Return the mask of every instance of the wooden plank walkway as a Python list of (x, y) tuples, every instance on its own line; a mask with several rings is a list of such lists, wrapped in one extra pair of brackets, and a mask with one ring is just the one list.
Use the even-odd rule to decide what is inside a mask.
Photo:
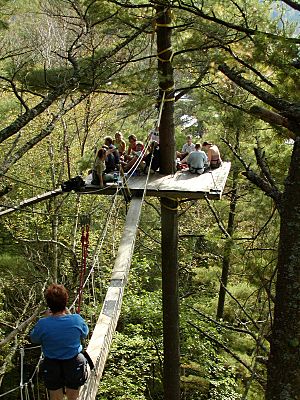
[[(176, 175), (160, 175), (159, 173), (151, 174), (148, 182), (146, 196), (165, 197), (186, 198), (195, 199), (200, 199), (206, 196), (211, 199), (219, 200), (222, 195), (231, 166), (231, 162), (223, 162), (220, 168), (203, 173), (205, 174), (199, 175), (193, 174), (188, 171), (179, 171), (174, 174)], [(146, 175), (141, 176), (133, 176), (128, 179), (128, 186), (133, 196), (142, 196), (146, 180)], [(85, 193), (98, 194), (114, 194), (119, 186), (115, 183), (108, 183), (104, 189), (97, 191), (97, 186), (88, 184), (81, 190)]]
[(0, 209), (0, 217), (11, 213), (22, 209), (28, 206), (35, 204), (53, 197), (55, 197), (64, 193), (61, 188), (56, 189), (31, 198), (25, 200), (18, 205), (14, 207), (10, 207), (6, 209)]
[(101, 312), (95, 327), (87, 349), (88, 352), (95, 365), (95, 369), (91, 373), (85, 385), (81, 388), (78, 400), (95, 400), (99, 384), (110, 348), (112, 340), (120, 313), (125, 285), (126, 285), (132, 258), (137, 230), (140, 217), (143, 200), (142, 198), (132, 198), (127, 215), (123, 233), (112, 273), (110, 284), (108, 288)]

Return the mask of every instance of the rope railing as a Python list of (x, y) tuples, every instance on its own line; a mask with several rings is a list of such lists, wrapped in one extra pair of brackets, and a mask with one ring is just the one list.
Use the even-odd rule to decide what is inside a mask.
[[(22, 346), (20, 349), (20, 381), (19, 385), (1, 394), (0, 393), (0, 398), (1, 398), (19, 390), (20, 390), (20, 399), (24, 400), (24, 396), (29, 396), (28, 386), (33, 390), (34, 385), (33, 382), (34, 378), (38, 375), (39, 367), (43, 357), (41, 354), (37, 364), (31, 377), (24, 383), (24, 350), (28, 349), (29, 350), (40, 348), (40, 346), (32, 346), (24, 349)], [(99, 236), (95, 247), (93, 253), (91, 266), (82, 286), (82, 288), (85, 288), (95, 269), (98, 264), (98, 254), (102, 249), (103, 245), (114, 210), (116, 206), (117, 198), (117, 192), (112, 197), (113, 200), (108, 213), (106, 221), (101, 234)], [(78, 299), (78, 293), (73, 302), (69, 308), (70, 310), (75, 311), (75, 305)]]
[(95, 399), (99, 384), (104, 368), (121, 310), (122, 301), (123, 301), (124, 288), (126, 284), (130, 268), (134, 248), (135, 240), (143, 202), (143, 198), (132, 198), (126, 219), (124, 230), (112, 274), (110, 286), (108, 287), (103, 306), (88, 346), (87, 350), (95, 365), (95, 369), (91, 373), (86, 383), (81, 389), (79, 399), (82, 400), (90, 400)]
[[(104, 369), (120, 314), (123, 298), (124, 290), (128, 277), (134, 248), (136, 233), (140, 217), (141, 209), (146, 193), (153, 157), (153, 152), (152, 154), (142, 198), (138, 199), (133, 199), (127, 215), (126, 222), (118, 253), (113, 271), (110, 285), (107, 291), (103, 306), (87, 350), (94, 363), (95, 367), (84, 386), (81, 388), (79, 400), (94, 400), (96, 396), (98, 388)], [(106, 309), (106, 305), (114, 300), (114, 306), (112, 310)]]
[[(118, 290), (117, 300), (114, 300), (114, 308), (109, 322), (107, 331), (103, 338), (103, 343), (97, 357), (94, 361), (95, 368), (90, 374), (88, 381), (81, 389), (79, 399), (83, 399), (90, 400), (95, 398), (98, 387), (104, 368), (121, 310), (124, 289), (129, 271), (133, 252), (137, 228), (140, 217), (141, 209), (146, 192), (153, 158), (153, 152), (152, 154), (143, 193), (142, 199), (135, 199), (134, 206), (130, 208), (127, 215), (126, 223), (135, 231), (131, 232), (130, 239), (129, 253), (127, 257), (127, 264), (122, 272), (116, 270), (118, 263), (118, 258), (123, 257), (122, 250), (120, 251), (121, 243), (120, 245), (114, 269), (112, 274), (111, 285), (114, 280), (119, 281), (120, 287), (110, 286), (107, 291), (105, 299), (111, 294), (110, 291)], [(26, 400), (30, 400), (29, 386), (32, 390), (34, 399), (34, 385), (33, 380), (35, 376), (38, 378), (39, 367), (42, 360), (42, 353), (32, 375), (27, 382), (24, 382), (24, 349), (21, 348), (21, 362), (20, 385), (1, 394), (0, 399), (20, 389), (20, 399), (24, 400), (24, 395)], [(87, 284), (91, 276), (94, 284), (94, 277), (93, 275), (95, 267), (98, 263), (98, 253), (102, 248), (112, 214), (115, 205), (118, 192), (124, 187), (124, 183), (120, 186), (118, 186), (117, 190), (113, 197), (113, 205), (110, 209), (102, 234), (98, 240), (95, 248), (91, 267), (82, 285), (82, 291)], [(135, 171), (149, 146), (151, 138), (147, 138), (147, 143), (136, 162), (130, 170), (128, 181)], [(164, 93), (159, 112), (159, 116), (156, 122), (156, 129), (159, 127), (163, 104), (164, 104)], [(78, 293), (69, 309), (75, 309), (75, 305), (78, 299), (79, 295)], [(105, 315), (105, 300), (98, 321)], [(113, 279), (114, 274), (121, 272), (123, 278)], [(55, 195), (60, 194), (62, 190), (58, 190), (47, 193), (47, 195), (55, 193)], [(123, 237), (127, 240), (126, 224)], [(135, 209), (133, 217), (130, 212), (131, 209)], [(95, 292), (93, 285), (93, 293)], [(130, 217), (128, 220), (128, 213)]]

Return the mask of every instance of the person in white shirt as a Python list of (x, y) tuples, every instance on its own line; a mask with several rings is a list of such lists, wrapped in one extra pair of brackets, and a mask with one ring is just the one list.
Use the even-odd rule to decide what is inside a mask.
[(186, 143), (183, 145), (181, 153), (180, 151), (176, 153), (178, 159), (179, 157), (182, 163), (183, 163), (188, 155), (193, 151), (195, 150), (195, 144), (192, 143), (192, 136), (190, 135), (189, 134), (186, 138)]
[(209, 166), (208, 165), (208, 160), (207, 156), (205, 152), (201, 150), (201, 145), (202, 144), (198, 143), (195, 146), (195, 150), (191, 152), (190, 153), (187, 158), (187, 163), (189, 167), (189, 171), (196, 174), (201, 174), (205, 171), (205, 167)]

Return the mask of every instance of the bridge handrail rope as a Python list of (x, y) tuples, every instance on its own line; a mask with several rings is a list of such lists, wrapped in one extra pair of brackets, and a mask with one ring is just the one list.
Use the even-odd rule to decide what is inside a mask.
[[(99, 382), (102, 376), (110, 348), (121, 310), (125, 285), (128, 277), (135, 240), (141, 209), (146, 193), (148, 180), (150, 175), (153, 156), (153, 151), (152, 154), (142, 197), (139, 201), (137, 214), (132, 221), (129, 217), (131, 209), (128, 211), (126, 223), (112, 275), (111, 280), (111, 284), (108, 288), (101, 312), (100, 314), (87, 350), (93, 360), (95, 367), (84, 386), (81, 388), (79, 400), (90, 400), (95, 399)], [(134, 233), (131, 239), (130, 248), (127, 255), (122, 253), (122, 241), (127, 239), (126, 227), (132, 229)], [(118, 291), (113, 310), (106, 310), (105, 305), (109, 303), (116, 295), (116, 291)], [(118, 259), (123, 255), (127, 261), (126, 265), (118, 264)], [(100, 341), (100, 349), (96, 358), (94, 357), (95, 348), (99, 348), (97, 336)], [(131, 223), (136, 224), (133, 228), (127, 225)], [(101, 343), (101, 335), (105, 329), (107, 330), (102, 338)], [(118, 283), (118, 287), (114, 286)]]
[(39, 348), (42, 346), (34, 346), (26, 349), (22, 347), (20, 348), (21, 362), (22, 367), (19, 369), (21, 369), (21, 373), (20, 384), (12, 389), (9, 390), (1, 394), (0, 393), (0, 398), (10, 394), (18, 390), (20, 390), (20, 397), (22, 400), (23, 396), (23, 389), (27, 387), (27, 389), (24, 389), (28, 391), (28, 386), (29, 384), (32, 390), (34, 389), (34, 385), (33, 380), (36, 375), (38, 377), (39, 366), (43, 358), (43, 356), (41, 352), (40, 357), (31, 376), (28, 380), (28, 381), (24, 383), (23, 380), (24, 372), (23, 374), (24, 368), (24, 351), (26, 350), (30, 350)]
[[(142, 198), (138, 200), (138, 215), (134, 215), (134, 221), (136, 221), (135, 232), (131, 240), (131, 251), (128, 265), (127, 266), (122, 278), (122, 287), (119, 288), (118, 298), (114, 305), (113, 314), (109, 328), (104, 337), (104, 346), (95, 361), (95, 368), (92, 372), (86, 384), (82, 388), (80, 394), (80, 398), (85, 399), (94, 399), (96, 394), (92, 397), (93, 390), (86, 392), (85, 388), (91, 385), (91, 377), (97, 378), (99, 384), (108, 354), (108, 352), (121, 310), (124, 288), (129, 270), (136, 235), (136, 231), (140, 216), (141, 209), (144, 199), (151, 170), (151, 166), (153, 158), (153, 153), (152, 153)], [(38, 372), (40, 363), (42, 359), (42, 353), (40, 356), (39, 360), (31, 377), (27, 382), (23, 383), (24, 349), (21, 347), (21, 374), (20, 385), (0, 395), (2, 397), (15, 391), (20, 388), (21, 400), (24, 400), (23, 395), (23, 389), (25, 386), (25, 393), (26, 399), (30, 399), (28, 388), (28, 384), (33, 385), (33, 378)], [(92, 266), (85, 281), (82, 286), (82, 290), (86, 285), (94, 269), (97, 258), (95, 254), (101, 250), (112, 213), (113, 207), (111, 207), (109, 215), (106, 222), (101, 241), (101, 245), (98, 249), (99, 241), (98, 240), (94, 254)], [(166, 90), (164, 91), (160, 106), (159, 115), (156, 124), (156, 128), (159, 128)], [(78, 293), (76, 297), (70, 308), (70, 309), (74, 308), (79, 295)], [(123, 187), (118, 187), (116, 192), (113, 197), (115, 203), (116, 196), (118, 192)], [(54, 191), (48, 192), (58, 194), (58, 188)], [(146, 150), (142, 152), (139, 158), (142, 158)], [(146, 149), (148, 148), (150, 140), (148, 138)], [(106, 298), (109, 294), (110, 286), (107, 291)], [(86, 393), (88, 397), (81, 397)], [(95, 383), (92, 386), (95, 392)], [(112, 274), (112, 281), (113, 277), (115, 267)], [(101, 312), (102, 313), (105, 302)], [(139, 163), (137, 163), (136, 169)], [(99, 320), (101, 315), (100, 313)]]
[[(107, 219), (101, 234), (98, 239), (93, 253), (93, 261), (91, 267), (87, 276), (82, 286), (82, 291), (85, 287), (90, 277), (94, 271), (95, 265), (97, 261), (97, 254), (101, 251), (107, 232), (110, 220), (111, 220), (116, 203), (117, 199), (117, 192), (112, 196), (113, 200), (107, 218)], [(21, 373), (20, 384), (14, 388), (9, 390), (4, 393), (0, 394), (0, 398), (5, 396), (18, 390), (20, 390), (20, 399), (24, 400), (23, 395), (23, 390), (27, 384), (33, 385), (33, 380), (39, 369), (39, 366), (43, 358), (42, 353), (41, 354), (38, 362), (36, 366), (32, 375), (28, 381), (24, 383), (23, 381), (24, 373), (24, 350), (26, 350), (22, 347), (20, 348), (21, 360)], [(75, 311), (75, 305), (78, 300), (78, 293), (72, 304), (69, 308)], [(39, 348), (41, 347), (39, 346), (28, 347), (28, 350)]]

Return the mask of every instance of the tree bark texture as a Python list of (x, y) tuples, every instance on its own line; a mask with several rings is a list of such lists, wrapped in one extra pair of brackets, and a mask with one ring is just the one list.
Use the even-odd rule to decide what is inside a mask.
[(217, 314), (216, 313), (217, 320), (223, 318), (226, 292), (231, 259), (231, 255), (233, 243), (232, 236), (234, 232), (234, 225), (235, 213), (237, 202), (238, 197), (237, 196), (237, 183), (239, 171), (237, 167), (233, 171), (233, 179), (231, 196), (230, 203), (230, 209), (228, 219), (227, 227), (227, 231), (230, 236), (226, 241), (224, 248), (224, 253), (222, 267), (222, 272), (219, 293), (218, 299)]
[[(179, 328), (179, 307), (178, 284), (178, 261), (177, 257), (178, 239), (178, 219), (177, 210), (178, 204), (176, 200), (162, 197), (161, 202), (162, 262), (162, 292), (163, 314), (163, 335), (164, 353), (163, 372), (164, 400), (180, 400), (180, 351)], [(175, 149), (176, 151), (174, 128), (174, 83), (172, 61), (171, 32), (171, 18), (169, 10), (159, 6), (157, 9), (157, 42), (158, 64), (158, 75), (160, 99), (163, 103), (163, 107), (159, 126), (160, 146), (160, 172), (164, 174), (171, 174), (175, 172)]]
[(175, 172), (175, 155), (176, 149), (174, 123), (173, 117), (174, 113), (174, 83), (172, 61), (171, 29), (169, 26), (171, 22), (170, 12), (162, 7), (158, 7), (157, 12), (158, 16), (157, 21), (157, 44), (158, 66), (159, 94), (159, 100), (163, 102), (163, 109), (159, 127), (160, 145), (160, 172), (163, 174), (170, 174)]
[(271, 338), (271, 345), (268, 366), (268, 377), (266, 395), (266, 400), (293, 400), (300, 399), (300, 189), (300, 137), (295, 140), (290, 166), (289, 173), (285, 183), (285, 189), (282, 197), (281, 206), (281, 222), (277, 274), (274, 319)]
[(178, 262), (177, 258), (178, 230), (177, 201), (162, 197), (161, 202), (162, 245), (162, 292), (163, 314), (163, 337), (164, 353), (163, 372), (164, 400), (180, 400), (180, 350), (179, 327), (179, 305), (178, 282)]

